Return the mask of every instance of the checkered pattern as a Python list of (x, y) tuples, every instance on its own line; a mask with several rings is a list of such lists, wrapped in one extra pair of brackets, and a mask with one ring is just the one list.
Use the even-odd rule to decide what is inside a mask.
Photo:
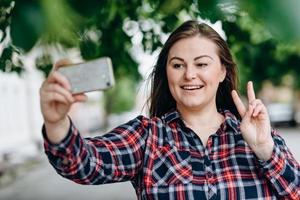
[(242, 137), (239, 126), (239, 121), (228, 111), (222, 112), (226, 119), (217, 132), (209, 137), (206, 148), (202, 143), (198, 136), (190, 129), (186, 127), (182, 121), (178, 112), (174, 111), (167, 114), (160, 118), (148, 118), (140, 116), (114, 129), (105, 135), (92, 138), (82, 138), (72, 123), (68, 134), (61, 143), (56, 145), (49, 142), (43, 129), (45, 151), (51, 163), (59, 174), (80, 184), (101, 184), (125, 181), (131, 181), (136, 191), (138, 199), (158, 199), (162, 200), (209, 199), (259, 199), (263, 200), (270, 199), (300, 199), (300, 167), (289, 151), (283, 139), (273, 129), (272, 134), (275, 144), (271, 159), (265, 162), (259, 161)]

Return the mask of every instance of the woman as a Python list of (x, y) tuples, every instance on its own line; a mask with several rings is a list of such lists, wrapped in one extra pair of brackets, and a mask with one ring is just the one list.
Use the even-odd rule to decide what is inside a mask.
[[(43, 84), (40, 90), (42, 112), (44, 119), (43, 135), (45, 140), (45, 150), (51, 163), (59, 174), (80, 184), (100, 184), (125, 181), (131, 181), (136, 191), (138, 199), (299, 199), (300, 193), (300, 178), (299, 165), (286, 146), (284, 141), (270, 126), (270, 120), (266, 109), (262, 102), (256, 98), (251, 81), (247, 85), (248, 107), (243, 104), (236, 91), (236, 67), (226, 43), (212, 28), (205, 24), (200, 24), (195, 21), (187, 21), (174, 31), (169, 37), (160, 54), (152, 75), (152, 91), (149, 99), (150, 107), (150, 118), (139, 116), (125, 124), (119, 126), (103, 136), (83, 139), (72, 122), (67, 116), (70, 106), (75, 102), (86, 101), (85, 94), (71, 95), (69, 82), (61, 75), (54, 70)], [(56, 64), (56, 68), (67, 63), (63, 61)]]

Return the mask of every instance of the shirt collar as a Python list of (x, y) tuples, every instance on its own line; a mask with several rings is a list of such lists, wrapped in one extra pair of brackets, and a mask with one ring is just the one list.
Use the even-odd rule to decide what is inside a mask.
[(162, 120), (164, 120), (167, 124), (168, 122), (168, 124), (177, 119), (181, 119), (180, 113), (176, 110), (172, 110), (174, 111), (171, 111), (167, 113), (162, 116)]
[[(228, 128), (232, 129), (234, 132), (234, 133), (238, 134), (239, 132), (240, 121), (238, 120), (234, 114), (233, 114), (228, 110), (221, 110), (220, 113), (224, 115), (225, 119), (224, 123), (221, 126), (221, 127), (223, 131), (227, 131)], [(175, 120), (176, 120), (180, 119), (178, 120), (182, 121), (180, 113), (176, 110), (174, 110), (167, 113), (162, 116), (162, 120), (163, 120), (168, 124)]]
[(219, 112), (224, 115), (225, 119), (225, 122), (223, 124), (223, 131), (225, 131), (228, 129), (226, 128), (231, 128), (234, 132), (234, 133), (238, 134), (240, 129), (240, 121), (236, 118), (237, 117), (228, 110), (224, 110), (224, 111)]

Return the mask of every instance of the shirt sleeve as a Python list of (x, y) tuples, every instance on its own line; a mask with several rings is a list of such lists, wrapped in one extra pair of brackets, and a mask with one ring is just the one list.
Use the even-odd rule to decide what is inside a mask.
[(144, 153), (148, 131), (148, 119), (142, 116), (140, 116), (116, 128), (104, 135), (91, 138), (82, 138), (73, 123), (71, 122), (70, 128), (66, 137), (58, 144), (53, 144), (48, 140), (44, 126), (42, 131), (44, 139), (44, 146), (45, 152), (51, 164), (60, 175), (80, 184), (100, 184), (132, 180), (143, 166), (143, 161)]
[(287, 146), (283, 138), (278, 134), (276, 130), (272, 130), (272, 134), (274, 141), (274, 147), (271, 158), (266, 161), (259, 161), (260, 166), (262, 167), (263, 173), (267, 178), (271, 184), (273, 188), (277, 193), (278, 196), (285, 199), (300, 199), (300, 168), (299, 164), (293, 156)]

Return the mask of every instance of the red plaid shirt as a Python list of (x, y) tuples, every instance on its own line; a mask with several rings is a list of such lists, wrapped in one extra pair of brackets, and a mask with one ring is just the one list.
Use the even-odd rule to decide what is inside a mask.
[(209, 137), (206, 148), (202, 143), (198, 136), (190, 129), (186, 127), (182, 121), (178, 112), (174, 111), (166, 114), (160, 118), (148, 118), (140, 116), (114, 129), (105, 135), (92, 138), (82, 138), (72, 123), (68, 134), (61, 143), (56, 145), (49, 142), (43, 128), (43, 133), (45, 141), (45, 150), (50, 162), (59, 174), (80, 184), (101, 184), (125, 181), (131, 181), (136, 191), (138, 199), (158, 199), (162, 200), (171, 199), (189, 200), (196, 199), (294, 199), (300, 199), (300, 167), (288, 149), (283, 139), (273, 130), (272, 134), (275, 144), (271, 159), (265, 162), (259, 161), (242, 136), (239, 127), (239, 121), (228, 111), (222, 112), (226, 119), (217, 132)]

